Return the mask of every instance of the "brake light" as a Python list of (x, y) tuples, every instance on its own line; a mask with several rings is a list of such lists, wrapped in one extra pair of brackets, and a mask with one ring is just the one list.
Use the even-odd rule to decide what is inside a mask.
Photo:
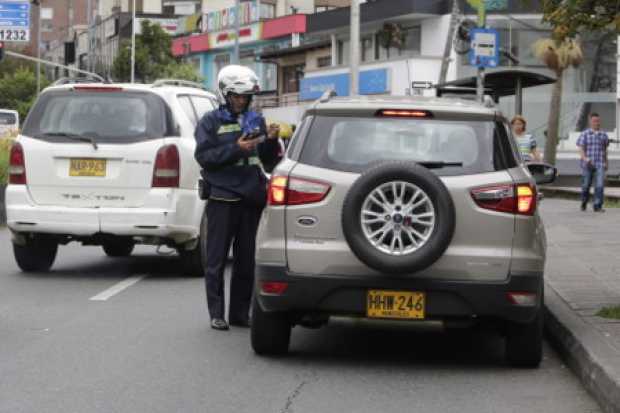
[(479, 188), (472, 190), (471, 193), (472, 197), (478, 206), (482, 208), (499, 212), (523, 215), (533, 215), (536, 209), (536, 189), (528, 184), (520, 184), (516, 185), (503, 185)]
[(325, 198), (331, 189), (330, 185), (320, 182), (297, 178), (289, 178), (282, 176), (273, 176), (270, 182), (268, 193), (268, 201), (269, 205), (299, 205), (320, 202)]
[(11, 147), (8, 172), (9, 174), (9, 183), (17, 185), (24, 185), (27, 183), (25, 161), (25, 157), (22, 145), (16, 141)]
[(114, 92), (123, 91), (123, 87), (117, 87), (97, 86), (76, 86), (73, 88), (75, 91), (96, 92)]
[(507, 292), (507, 299), (511, 304), (519, 306), (535, 306), (537, 302), (537, 294), (530, 292)]
[(411, 110), (389, 109), (384, 109), (377, 112), (376, 116), (389, 117), (402, 117), (425, 118), (431, 118), (432, 114), (428, 111), (420, 110)]
[(166, 145), (157, 152), (154, 169), (152, 183), (152, 187), (179, 187), (180, 169), (180, 163), (178, 150), (175, 145)]

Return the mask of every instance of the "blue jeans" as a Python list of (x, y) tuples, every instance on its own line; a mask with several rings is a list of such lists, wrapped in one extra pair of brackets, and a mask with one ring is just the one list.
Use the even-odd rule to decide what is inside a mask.
[(588, 203), (590, 195), (590, 188), (593, 182), (595, 188), (593, 205), (594, 209), (599, 209), (603, 206), (604, 193), (605, 171), (604, 167), (602, 165), (598, 167), (590, 165), (582, 168), (582, 192), (581, 196), (583, 205)]

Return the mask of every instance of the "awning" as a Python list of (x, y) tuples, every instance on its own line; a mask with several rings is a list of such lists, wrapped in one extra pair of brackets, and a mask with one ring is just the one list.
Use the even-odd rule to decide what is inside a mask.
[(331, 41), (327, 40), (328, 41), (323, 41), (304, 44), (296, 47), (285, 48), (281, 49), (269, 50), (263, 49), (263, 52), (258, 55), (258, 59), (270, 59), (293, 55), (311, 50), (327, 47), (331, 47)]

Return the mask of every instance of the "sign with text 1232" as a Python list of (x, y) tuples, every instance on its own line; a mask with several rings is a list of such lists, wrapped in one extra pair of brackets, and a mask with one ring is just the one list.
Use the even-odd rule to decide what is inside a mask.
[(476, 28), (471, 31), (471, 49), (469, 55), (469, 59), (470, 65), (478, 67), (497, 67), (499, 64), (499, 34), (497, 30), (493, 29)]
[(15, 42), (28, 42), (30, 39), (30, 6), (29, 1), (19, 0), (0, 0), (0, 41)]

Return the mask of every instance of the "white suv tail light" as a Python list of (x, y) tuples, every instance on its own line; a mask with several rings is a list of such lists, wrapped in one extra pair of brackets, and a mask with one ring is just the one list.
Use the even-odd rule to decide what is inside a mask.
[(9, 183), (16, 185), (23, 185), (27, 184), (25, 161), (25, 157), (22, 145), (16, 141), (11, 147), (8, 172), (9, 174)]
[(167, 188), (179, 187), (180, 171), (180, 162), (178, 150), (175, 145), (166, 145), (158, 150), (155, 161), (152, 182), (152, 187), (169, 187)]

